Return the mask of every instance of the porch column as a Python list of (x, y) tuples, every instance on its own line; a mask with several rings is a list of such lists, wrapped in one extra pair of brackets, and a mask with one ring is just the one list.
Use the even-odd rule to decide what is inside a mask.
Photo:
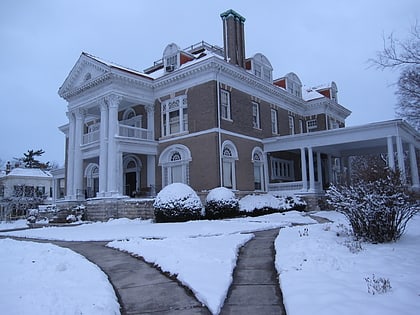
[(309, 172), (309, 191), (314, 192), (315, 190), (315, 178), (314, 169), (313, 152), (312, 147), (308, 147), (308, 154)]
[(104, 99), (99, 102), (101, 116), (100, 121), (101, 119), (100, 128), (100, 144), (99, 167), (99, 191), (98, 195), (102, 197), (104, 196), (108, 189), (107, 184), (108, 179), (107, 172), (108, 164), (107, 166), (108, 160), (108, 121), (109, 123), (108, 114), (108, 107)]
[(409, 146), (409, 154), (410, 164), (412, 183), (412, 187), (416, 189), (420, 189), (419, 176), (416, 156), (415, 147), (413, 143), (410, 143)]
[(75, 118), (73, 112), (66, 112), (69, 120), (69, 134), (68, 138), (67, 161), (67, 170), (66, 181), (66, 199), (69, 200), (75, 198), (74, 185), (74, 146), (75, 140), (74, 142), (75, 130)]
[(323, 179), (322, 172), (322, 168), (321, 153), (319, 152), (316, 153), (317, 159), (317, 173), (318, 177), (317, 179), (319, 183), (322, 192), (323, 188), (323, 184), (322, 186)]
[(394, 156), (393, 141), (392, 136), (388, 136), (387, 139), (387, 144), (388, 162), (388, 166), (389, 166), (391, 170), (395, 171), (395, 161)]
[(307, 191), (308, 187), (307, 186), (307, 173), (306, 156), (305, 148), (300, 148), (301, 152), (301, 163), (302, 181), (303, 185), (302, 187), (304, 191)]
[(106, 96), (106, 100), (108, 104), (108, 165), (107, 169), (108, 177), (107, 186), (109, 195), (114, 195), (118, 194), (118, 189), (117, 172), (119, 168), (117, 164), (117, 151), (116, 138), (115, 138), (118, 133), (118, 107), (122, 97), (115, 95)]
[(399, 169), (402, 182), (405, 183), (406, 181), (406, 173), (404, 161), (404, 154), (403, 149), (402, 138), (399, 136), (397, 136), (396, 139), (397, 147), (397, 151), (398, 167)]
[(84, 114), (84, 110), (80, 109), (75, 113), (76, 119), (75, 129), (75, 133), (74, 140), (75, 138), (74, 149), (74, 184), (73, 189), (77, 199), (84, 199), (83, 186), (83, 161), (81, 149), (83, 130)]
[(263, 162), (264, 180), (264, 191), (268, 192), (269, 190), (269, 181), (268, 164), (268, 154), (266, 151), (263, 155)]
[(328, 181), (331, 186), (333, 180), (332, 171), (332, 158), (330, 154), (328, 154), (327, 157), (327, 162), (328, 166), (327, 164), (328, 176)]
[(147, 126), (148, 132), (147, 139), (152, 140), (154, 139), (154, 104), (149, 104), (145, 106), (145, 107), (147, 114)]
[(151, 188), (150, 192), (153, 196), (155, 193), (155, 188), (156, 182), (155, 178), (156, 162), (156, 157), (153, 155), (147, 155), (147, 187), (149, 187)]

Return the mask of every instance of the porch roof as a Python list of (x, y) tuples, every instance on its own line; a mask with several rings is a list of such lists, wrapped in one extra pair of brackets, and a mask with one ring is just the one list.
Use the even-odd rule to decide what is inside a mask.
[(280, 136), (268, 138), (263, 140), (264, 148), (264, 152), (287, 151), (297, 150), (301, 148), (310, 147), (317, 149), (325, 153), (335, 154), (339, 156), (378, 152), (382, 150), (386, 151), (387, 141), (387, 137), (392, 136), (398, 136), (402, 138), (403, 143), (411, 143), (418, 149), (420, 149), (420, 134), (413, 128), (404, 121), (400, 119), (371, 123), (359, 126), (354, 126), (336, 129), (286, 136)]

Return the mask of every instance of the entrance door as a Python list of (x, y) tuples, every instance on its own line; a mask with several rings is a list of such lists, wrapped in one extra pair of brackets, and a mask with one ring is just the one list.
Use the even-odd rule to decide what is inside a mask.
[(136, 189), (136, 172), (130, 172), (126, 173), (126, 183), (125, 194), (130, 197), (134, 197)]

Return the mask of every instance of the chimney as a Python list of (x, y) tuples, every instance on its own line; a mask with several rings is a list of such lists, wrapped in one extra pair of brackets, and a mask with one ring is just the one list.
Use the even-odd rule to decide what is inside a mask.
[(245, 18), (233, 10), (231, 9), (220, 15), (222, 19), (223, 23), (224, 52), (225, 60), (232, 64), (245, 68), (245, 49), (244, 26)]

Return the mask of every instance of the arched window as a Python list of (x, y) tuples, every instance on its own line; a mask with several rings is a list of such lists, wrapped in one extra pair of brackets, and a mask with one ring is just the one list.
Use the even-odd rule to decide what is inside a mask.
[(254, 172), (254, 189), (260, 191), (261, 191), (265, 190), (264, 181), (264, 165), (263, 154), (262, 150), (258, 147), (257, 147), (253, 149), (252, 154), (252, 160)]
[(227, 140), (222, 144), (222, 162), (223, 186), (232, 189), (236, 189), (236, 178), (235, 161), (238, 160), (238, 154), (235, 145), (231, 141)]
[(182, 145), (172, 145), (163, 151), (159, 158), (159, 164), (162, 168), (162, 183), (164, 187), (172, 183), (181, 182), (179, 183), (189, 184), (189, 164), (192, 159), (190, 151), (186, 146)]

